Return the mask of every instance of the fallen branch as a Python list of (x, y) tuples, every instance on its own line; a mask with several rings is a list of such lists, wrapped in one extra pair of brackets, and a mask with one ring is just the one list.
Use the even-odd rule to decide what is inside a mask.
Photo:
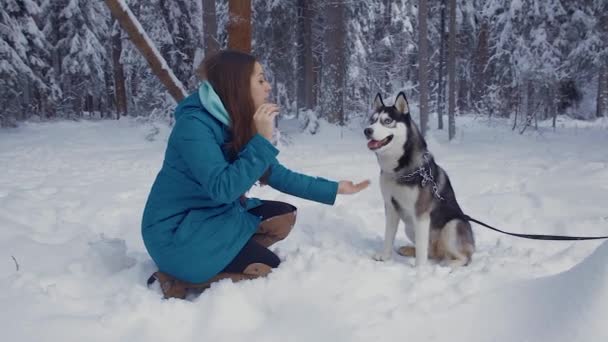
[(188, 95), (181, 82), (176, 77), (162, 56), (156, 48), (138, 21), (123, 0), (105, 0), (107, 6), (120, 25), (127, 33), (131, 41), (137, 48), (149, 65), (154, 73), (168, 90), (177, 103)]
[(539, 102), (538, 104), (532, 113), (532, 115), (529, 115), (526, 120), (525, 124), (521, 131), (518, 133), (522, 134), (524, 133), (527, 127), (531, 125), (533, 119), (536, 117), (538, 109), (539, 109), (542, 102)]
[(16, 266), (16, 271), (18, 272), (20, 268), (18, 263), (15, 257), (13, 256), (11, 256)]

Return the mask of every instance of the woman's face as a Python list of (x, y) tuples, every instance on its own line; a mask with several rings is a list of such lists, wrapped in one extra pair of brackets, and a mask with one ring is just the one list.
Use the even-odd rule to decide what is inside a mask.
[(262, 104), (267, 102), (270, 94), (271, 86), (266, 80), (263, 69), (260, 63), (255, 62), (254, 69), (253, 73), (251, 77), (251, 85), (250, 85), (253, 102), (256, 111)]

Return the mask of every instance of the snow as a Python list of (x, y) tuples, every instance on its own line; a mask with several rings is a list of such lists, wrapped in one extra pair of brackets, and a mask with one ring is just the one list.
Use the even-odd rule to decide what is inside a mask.
[[(470, 266), (454, 270), (434, 264), (418, 271), (411, 259), (396, 256), (384, 264), (370, 258), (381, 247), (384, 230), (383, 206), (377, 179), (379, 170), (373, 154), (366, 149), (360, 122), (341, 129), (322, 122), (317, 135), (297, 133), (297, 121), (281, 120), (282, 138), (280, 160), (287, 166), (299, 172), (335, 179), (372, 180), (370, 188), (354, 196), (340, 196), (333, 207), (291, 197), (265, 187), (254, 187), (249, 195), (290, 202), (298, 207), (298, 222), (291, 235), (275, 248), (284, 263), (267, 278), (233, 284), (225, 280), (190, 300), (163, 300), (158, 288), (148, 289), (144, 282), (155, 269), (140, 238), (140, 218), (148, 191), (161, 164), (170, 127), (130, 119), (117, 121), (26, 123), (16, 129), (0, 129), (0, 301), (4, 341), (372, 341), (408, 340), (437, 341), (606, 341), (608, 329), (603, 321), (608, 305), (608, 242), (549, 242), (525, 240), (499, 234), (474, 225), (478, 249)], [(439, 164), (448, 171), (459, 202), (467, 214), (509, 232), (605, 236), (608, 231), (608, 148), (608, 121), (584, 122), (560, 118), (555, 132), (543, 121), (539, 132), (513, 133), (505, 120), (468, 116), (457, 118), (457, 139), (448, 143), (445, 131), (430, 130), (428, 143)], [(399, 229), (397, 245), (407, 243), (403, 229)]]

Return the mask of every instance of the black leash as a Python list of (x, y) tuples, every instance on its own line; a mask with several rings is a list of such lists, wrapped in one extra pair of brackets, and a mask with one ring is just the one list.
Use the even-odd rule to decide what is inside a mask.
[(550, 235), (528, 234), (523, 234), (506, 232), (486, 224), (482, 222), (472, 218), (465, 214), (462, 218), (465, 220), (473, 222), (488, 228), (495, 231), (505, 234), (522, 238), (538, 240), (556, 240), (561, 241), (584, 240), (590, 240), (607, 239), (608, 236), (584, 237), (570, 236)]
[[(530, 234), (510, 233), (491, 226), (475, 219), (467, 215), (464, 214), (460, 217), (464, 220), (476, 223), (490, 229), (504, 234), (522, 238), (537, 240), (575, 241), (586, 240), (591, 240), (608, 239), (608, 236), (585, 237), (552, 235)], [(445, 199), (439, 195), (439, 187), (434, 180), (430, 166), (431, 165), (432, 155), (427, 151), (423, 154), (423, 158), (426, 164), (421, 166), (410, 174), (399, 177), (398, 179), (408, 180), (417, 176), (421, 178), (421, 187), (424, 188), (429, 182), (432, 186), (432, 191), (435, 197), (437, 197), (440, 201)]]

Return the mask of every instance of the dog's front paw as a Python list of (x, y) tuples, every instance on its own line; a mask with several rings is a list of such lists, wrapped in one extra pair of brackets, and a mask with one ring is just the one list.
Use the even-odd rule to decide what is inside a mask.
[(380, 253), (375, 253), (372, 257), (374, 260), (379, 261), (387, 261), (391, 259), (391, 254), (389, 254), (382, 252), (378, 252)]

